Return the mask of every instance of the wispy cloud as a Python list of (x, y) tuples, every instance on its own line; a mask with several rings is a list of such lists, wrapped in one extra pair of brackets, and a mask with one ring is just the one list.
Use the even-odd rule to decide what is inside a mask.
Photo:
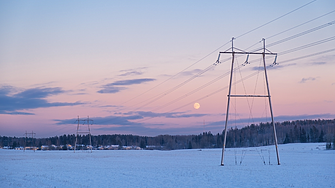
[[(288, 67), (297, 65), (295, 64), (297, 63), (285, 64), (283, 65), (279, 63), (280, 64), (272, 65), (272, 64), (267, 66), (267, 69), (272, 70), (270, 69), (274, 70), (281, 69)], [(263, 71), (264, 69), (264, 67), (262, 66), (258, 66), (250, 68), (254, 71), (259, 71), (257, 70)]]
[[(162, 124), (151, 124), (146, 122), (140, 121), (146, 117), (168, 117), (172, 114), (161, 113), (145, 112), (132, 112), (128, 113), (125, 113), (120, 116), (94, 117), (89, 117), (94, 120), (94, 125), (101, 125), (93, 130), (107, 131), (111, 131), (119, 134), (123, 133), (127, 134), (129, 133), (133, 134), (146, 135), (146, 136), (150, 135), (169, 134), (173, 135), (178, 134), (197, 134), (204, 131), (210, 131), (213, 133), (222, 132), (225, 122), (226, 121), (218, 121), (205, 124), (197, 125), (187, 127), (183, 126), (172, 126), (161, 123)], [(278, 116), (274, 118), (276, 122), (291, 121), (305, 119), (325, 119), (334, 118), (335, 114), (315, 114), (311, 115), (284, 116)], [(257, 124), (261, 122), (270, 122), (272, 118), (254, 118), (253, 121), (249, 119), (245, 118), (236, 120), (237, 126), (242, 127), (249, 125), (252, 123)], [(56, 124), (73, 124), (76, 120), (74, 117), (73, 119), (59, 120), (53, 120), (58, 122)], [(190, 114), (190, 116), (194, 116), (196, 114)], [(228, 124), (229, 128), (233, 125)], [(171, 115), (177, 117), (176, 114)], [(131, 114), (127, 116), (125, 114)], [(183, 116), (179, 116), (180, 118)]]
[(310, 77), (308, 78), (302, 78), (302, 80), (298, 83), (306, 83), (308, 81), (314, 81), (318, 78), (314, 77)]
[(108, 84), (101, 87), (104, 88), (96, 92), (101, 93), (117, 93), (128, 88), (123, 87), (117, 87), (111, 86)]
[(11, 95), (10, 94), (13, 90), (17, 90), (16, 88), (9, 86), (5, 86), (0, 88), (0, 114), (23, 115), (33, 115), (33, 113), (23, 112), (17, 110), (26, 110), (40, 108), (44, 108), (62, 106), (71, 106), (84, 104), (80, 102), (70, 103), (61, 103), (59, 102), (49, 103), (45, 98), (49, 96), (61, 94), (67, 92), (58, 87), (52, 88), (37, 88), (27, 89), (18, 93)]
[(0, 89), (0, 96), (4, 95), (8, 95), (10, 93), (16, 90), (17, 89), (13, 87), (8, 85), (4, 85), (6, 86), (1, 86)]
[(138, 79), (126, 80), (122, 80), (114, 82), (108, 85), (129, 85), (140, 84), (145, 82), (154, 81), (155, 79), (148, 78), (144, 78), (142, 79)]
[(131, 85), (140, 84), (148, 82), (154, 81), (157, 79), (147, 78), (143, 78), (141, 79), (122, 80), (116, 81), (115, 82), (103, 85), (101, 90), (97, 91), (99, 93), (117, 93), (128, 88), (124, 87), (118, 87), (121, 86), (126, 86)]
[(2, 113), (0, 110), (0, 114), (4, 114), (15, 115), (36, 115), (34, 113), (24, 112), (17, 112), (19, 111), (10, 112), (6, 111), (8, 112)]
[(190, 71), (185, 71), (179, 74), (182, 76), (190, 76), (195, 75), (201, 72), (203, 70), (199, 69), (194, 69)]
[[(153, 118), (157, 117), (170, 118), (181, 118), (202, 117), (208, 114), (187, 114), (183, 112), (165, 113), (156, 113), (148, 111), (131, 111), (133, 112), (121, 113), (115, 113), (115, 115), (103, 117), (89, 117), (94, 121), (93, 124), (96, 125), (100, 125), (94, 130), (107, 131), (113, 131), (117, 133), (134, 133), (142, 135), (147, 135), (170, 134), (187, 134), (198, 133), (203, 131), (203, 126), (194, 126), (186, 128), (184, 127), (171, 128), (169, 123), (169, 126), (163, 123), (150, 123), (142, 121), (146, 118)], [(76, 120), (75, 118), (71, 119), (55, 119), (56, 124), (60, 125), (65, 124), (74, 124)]]
[(268, 67), (271, 69), (276, 69), (274, 70), (281, 69), (289, 67), (297, 65), (295, 64), (297, 63), (292, 63), (290, 64), (285, 64), (283, 65), (279, 64), (272, 66)]
[(122, 73), (117, 76), (131, 76), (142, 75), (147, 67), (138, 67), (140, 68), (133, 69), (129, 69), (121, 70), (120, 73)]
[(329, 62), (334, 60), (335, 59), (335, 55), (324, 55), (319, 57), (318, 57), (314, 59), (312, 63), (309, 64), (312, 65), (323, 65), (323, 61), (324, 63), (325, 64), (329, 63)]
[(309, 64), (313, 65), (324, 65), (328, 63), (326, 62), (313, 62)]
[[(115, 116), (97, 117), (93, 117), (90, 119), (94, 120), (94, 124), (99, 125), (141, 125), (141, 123), (132, 122), (129, 120), (138, 120), (143, 118), (142, 116), (134, 115), (132, 116)], [(57, 122), (56, 124), (72, 124), (77, 120), (75, 119), (66, 119), (62, 120), (58, 119), (53, 120)]]
[(175, 112), (161, 113), (157, 113), (149, 111), (135, 111), (137, 112), (132, 112), (124, 113), (127, 115), (132, 114), (136, 114), (143, 117), (157, 117), (174, 118), (181, 118), (198, 117), (202, 117), (208, 115), (206, 114), (187, 114), (183, 112)]
[(44, 87), (49, 86), (50, 88), (50, 86), (55, 84), (57, 82), (53, 81), (50, 81), (50, 82), (35, 84), (31, 85), (31, 87)]
[(129, 125), (125, 126), (121, 126), (105, 127), (98, 128), (94, 130), (103, 131), (110, 131), (119, 134), (133, 134), (147, 136), (149, 135), (154, 136), (166, 134), (173, 135), (181, 135), (198, 134), (204, 131), (204, 130), (203, 126), (183, 127), (174, 127), (160, 126), (154, 125), (150, 126), (138, 125)]
[(104, 106), (100, 106), (98, 107), (107, 108), (113, 108), (120, 107), (122, 106), (112, 105), (102, 105)]
[[(182, 77), (193, 76), (200, 77), (203, 75), (200, 73), (204, 71), (201, 69), (193, 69), (193, 70), (181, 72), (177, 74), (173, 75), (171, 74), (162, 74), (158, 76), (167, 77), (172, 77), (178, 79), (176, 78)], [(213, 70), (215, 69), (211, 69), (209, 70)]]
[(123, 73), (118, 76), (132, 76), (137, 75), (141, 75), (144, 73), (137, 71), (128, 71), (130, 72)]
[(65, 92), (65, 91), (58, 87), (54, 88), (36, 88), (28, 89), (24, 91), (14, 95), (14, 97), (21, 98), (27, 98), (34, 99), (41, 98), (45, 98), (51, 95), (55, 95), (60, 94)]
[[(274, 117), (275, 122), (292, 121), (297, 120), (310, 119), (314, 119), (335, 118), (335, 114), (331, 114), (327, 113), (329, 114), (314, 114), (308, 115), (308, 114), (292, 116), (278, 116)], [(257, 124), (261, 122), (270, 122), (271, 120), (271, 118), (255, 118), (251, 119), (247, 118), (244, 118), (240, 119), (234, 120), (234, 124), (235, 122), (240, 125), (243, 124), (243, 126), (253, 123)], [(217, 121), (209, 124), (211, 126), (220, 126), (225, 125), (225, 121)], [(231, 122), (233, 122), (232, 120)], [(228, 122), (229, 124), (229, 121)]]
[[(149, 111), (130, 111), (132, 112), (122, 113), (115, 113), (115, 116), (97, 117), (92, 117), (90, 118), (94, 119), (94, 124), (101, 125), (142, 125), (142, 123), (131, 122), (133, 121), (130, 120), (140, 120), (146, 118), (154, 118), (158, 117), (169, 118), (181, 118), (202, 117), (208, 115), (206, 114), (187, 114), (183, 112), (163, 113), (157, 113)], [(62, 120), (56, 119), (58, 120), (53, 120), (59, 122), (56, 124), (72, 124), (76, 120), (74, 119), (68, 119)], [(147, 123), (144, 124), (148, 125)]]
[(67, 93), (69, 95), (87, 95), (88, 93), (87, 94), (86, 89), (78, 89), (74, 90), (68, 90)]

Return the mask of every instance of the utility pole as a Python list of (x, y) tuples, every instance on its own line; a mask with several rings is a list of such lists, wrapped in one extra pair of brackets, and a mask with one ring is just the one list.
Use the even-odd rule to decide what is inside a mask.
[[(277, 159), (278, 165), (280, 165), (277, 140), (275, 125), (273, 115), (271, 100), (269, 85), (267, 75), (265, 59), (265, 55), (276, 55), (277, 57), (277, 53), (271, 53), (273, 52), (266, 53), (265, 43), (265, 39), (262, 39), (263, 43), (263, 51), (262, 53), (252, 52), (238, 51), (234, 51), (234, 47), (233, 42), (234, 38), (233, 37), (231, 41), (232, 43), (231, 52), (219, 52), (219, 59), (221, 53), (228, 53), (232, 54), (232, 60), (230, 78), (229, 85), (227, 106), (226, 117), (224, 133), (224, 141), (222, 150), (221, 165), (222, 166), (224, 166), (224, 153), (226, 145), (227, 131), (228, 120), (229, 114), (230, 98), (233, 97), (267, 97), (269, 100), (269, 105), (270, 109), (273, 128), (274, 134), (275, 145), (276, 149)], [(244, 54), (251, 55), (255, 54), (256, 55), (262, 55), (263, 59), (264, 72), (266, 81), (267, 89), (267, 95), (231, 95), (232, 80), (233, 76), (235, 54)], [(276, 64), (275, 61), (274, 64)]]
[[(78, 119), (75, 122), (79, 123), (77, 124), (76, 139), (74, 147), (74, 151), (75, 153), (77, 143), (78, 141), (78, 135), (81, 133), (88, 134), (89, 138), (89, 141), (91, 153), (92, 153), (92, 144), (91, 139), (90, 124), (92, 125), (93, 124), (93, 120), (89, 119), (89, 115), (87, 119), (80, 119), (78, 115)], [(80, 127), (80, 122), (83, 122), (83, 126), (86, 122), (87, 124), (87, 131), (81, 131), (79, 125)]]

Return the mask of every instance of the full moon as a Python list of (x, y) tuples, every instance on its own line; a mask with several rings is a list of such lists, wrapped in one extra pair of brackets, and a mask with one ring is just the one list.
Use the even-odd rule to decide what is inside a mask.
[(200, 104), (199, 103), (195, 103), (194, 106), (195, 109), (199, 109), (200, 108)]

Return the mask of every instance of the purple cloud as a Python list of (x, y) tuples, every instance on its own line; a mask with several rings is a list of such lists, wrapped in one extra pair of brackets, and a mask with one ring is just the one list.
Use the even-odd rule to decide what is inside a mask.
[(148, 82), (154, 81), (157, 79), (147, 78), (143, 78), (141, 79), (137, 79), (123, 80), (115, 81), (115, 82), (103, 85), (101, 90), (97, 91), (99, 93), (117, 93), (128, 88), (124, 87), (115, 87), (118, 86), (124, 86), (131, 85), (140, 84)]
[(28, 89), (13, 95), (8, 95), (16, 88), (5, 86), (0, 88), (0, 114), (23, 115), (34, 115), (33, 113), (21, 112), (17, 110), (26, 110), (40, 108), (45, 108), (61, 106), (71, 106), (84, 104), (80, 102), (70, 103), (61, 103), (59, 102), (49, 103), (45, 98), (52, 95), (56, 95), (67, 92), (58, 87), (54, 88), (36, 88)]
[[(97, 117), (91, 117), (92, 120), (94, 120), (94, 124), (103, 125), (142, 125), (142, 123), (140, 123), (129, 121), (132, 120), (140, 120), (146, 118), (164, 117), (167, 118), (181, 118), (200, 117), (208, 115), (206, 114), (186, 114), (182, 112), (159, 113), (157, 113), (149, 111), (131, 111), (133, 112), (122, 113), (124, 114), (116, 113), (119, 114), (115, 116)], [(62, 120), (56, 119), (58, 120), (53, 120), (59, 122), (56, 124), (73, 124), (73, 122), (77, 119), (68, 119)], [(147, 125), (147, 123), (144, 124)]]
[(157, 79), (146, 78), (142, 78), (144, 79), (138, 79), (126, 80), (122, 80), (114, 82), (110, 84), (106, 84), (108, 85), (112, 85), (110, 86), (117, 85), (131, 85), (144, 83), (145, 82), (154, 81)]
[(189, 76), (198, 74), (202, 71), (204, 70), (199, 69), (195, 69), (190, 71), (185, 71), (180, 74), (183, 76)]
[(138, 68), (132, 69), (120, 70), (122, 71), (119, 71), (123, 73), (117, 76), (130, 76), (137, 75), (141, 75), (143, 74), (143, 70), (147, 68), (148, 67), (140, 67)]
[(298, 83), (306, 83), (308, 81), (314, 81), (318, 78), (310, 77), (308, 78), (302, 78), (302, 80)]

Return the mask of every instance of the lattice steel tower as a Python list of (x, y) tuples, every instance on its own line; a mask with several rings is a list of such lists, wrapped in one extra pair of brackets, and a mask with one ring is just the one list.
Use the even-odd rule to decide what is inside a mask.
[[(78, 123), (77, 125), (76, 138), (74, 147), (74, 151), (75, 153), (78, 139), (78, 135), (81, 133), (88, 134), (89, 138), (89, 142), (90, 146), (89, 146), (92, 153), (92, 144), (91, 139), (90, 124), (92, 125), (93, 121), (94, 120), (89, 119), (89, 115), (87, 118), (88, 119), (79, 119), (79, 115), (78, 118), (76, 121)], [(80, 126), (80, 122), (83, 122), (83, 126), (86, 122), (87, 124), (87, 131), (81, 131), (79, 127)]]
[[(277, 137), (276, 132), (274, 120), (272, 108), (270, 91), (269, 86), (266, 67), (265, 58), (266, 55), (275, 55), (277, 58), (277, 53), (273, 53), (269, 51), (265, 48), (265, 39), (262, 39), (263, 43), (263, 52), (258, 53), (256, 52), (235, 51), (233, 50), (238, 48), (234, 48), (233, 43), (234, 38), (232, 38), (232, 43), (231, 52), (219, 52), (219, 54), (217, 62), (220, 62), (220, 54), (227, 53), (233, 54), (232, 55), (232, 60), (230, 77), (228, 95), (227, 107), (225, 124), (224, 135), (224, 141), (222, 150), (221, 165), (222, 166), (224, 166), (224, 152), (226, 144), (227, 130), (228, 119), (229, 115), (229, 111), (230, 101), (231, 97), (264, 97), (268, 98), (269, 102), (269, 106), (270, 110), (272, 123), (273, 127), (274, 137), (275, 146), (276, 150), (277, 160), (278, 165), (280, 165), (280, 163), (278, 149)], [(265, 95), (231, 95), (232, 80), (233, 76), (235, 54), (247, 54), (247, 55), (251, 54), (255, 54), (262, 55), (265, 78), (267, 89), (267, 94)], [(274, 64), (276, 64), (276, 57), (275, 60)]]

